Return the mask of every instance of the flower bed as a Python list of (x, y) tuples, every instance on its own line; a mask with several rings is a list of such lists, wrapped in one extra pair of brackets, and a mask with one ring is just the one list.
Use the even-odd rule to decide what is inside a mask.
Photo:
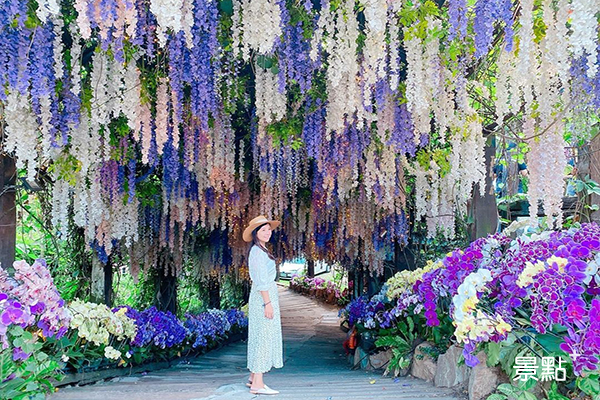
[[(417, 338), (427, 339), (445, 348), (454, 343), (464, 347), (462, 352), (466, 365), (473, 367), (481, 362), (476, 355), (481, 350), (486, 352), (488, 365), (501, 365), (512, 381), (515, 376), (515, 358), (525, 355), (536, 357), (560, 357), (566, 361), (571, 383), (563, 387), (563, 393), (575, 387), (592, 396), (599, 396), (598, 374), (600, 347), (600, 272), (600, 227), (596, 224), (585, 224), (580, 227), (558, 232), (545, 232), (513, 239), (498, 234), (477, 240), (464, 250), (455, 250), (442, 259), (415, 271), (402, 271), (389, 280), (380, 294), (371, 299), (354, 299), (341, 313), (362, 332), (371, 331), (381, 338), (394, 336), (410, 342)], [(553, 395), (560, 396), (555, 386)], [(413, 349), (409, 346), (405, 355)]]
[(14, 278), (10, 278), (4, 270), (0, 269), (0, 341), (2, 348), (0, 355), (0, 392), (14, 399), (35, 397), (44, 398), (43, 393), (54, 390), (49, 379), (60, 380), (65, 372), (78, 372), (95, 370), (100, 368), (137, 365), (151, 361), (168, 360), (182, 355), (198, 353), (213, 347), (230, 335), (244, 331), (247, 326), (247, 319), (242, 311), (236, 310), (209, 310), (198, 315), (187, 314), (182, 322), (170, 312), (162, 312), (153, 307), (140, 311), (127, 306), (122, 306), (111, 309), (104, 305), (76, 300), (66, 306), (57, 290), (43, 260), (38, 260), (32, 266), (23, 261), (13, 264), (16, 271)]
[(344, 305), (348, 303), (349, 291), (347, 287), (342, 286), (341, 282), (328, 280), (318, 277), (311, 278), (303, 275), (294, 275), (290, 282), (290, 289), (297, 292), (313, 296), (318, 299), (326, 302), (332, 304)]

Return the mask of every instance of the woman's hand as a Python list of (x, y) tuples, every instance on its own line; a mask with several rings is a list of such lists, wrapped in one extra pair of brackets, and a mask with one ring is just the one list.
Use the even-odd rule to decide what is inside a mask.
[(272, 304), (268, 303), (264, 308), (264, 314), (267, 319), (273, 319), (274, 313), (273, 309)]

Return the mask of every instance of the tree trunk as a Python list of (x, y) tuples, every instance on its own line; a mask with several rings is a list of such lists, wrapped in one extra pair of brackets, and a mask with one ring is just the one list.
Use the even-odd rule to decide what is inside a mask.
[(105, 264), (103, 268), (104, 272), (104, 303), (110, 308), (113, 304), (113, 270), (112, 259), (113, 258), (109, 257), (107, 264)]
[(156, 305), (159, 310), (164, 311), (169, 311), (176, 315), (177, 309), (177, 278), (171, 272), (172, 270), (169, 264), (173, 262), (173, 259), (170, 253), (168, 254), (164, 254), (158, 259), (157, 280), (156, 284), (157, 286)]
[(472, 223), (469, 230), (470, 236), (470, 240), (472, 241), (496, 232), (498, 225), (498, 212), (496, 200), (492, 184), (491, 165), (495, 151), (495, 147), (489, 144), (491, 138), (488, 138), (488, 143), (485, 147), (485, 162), (486, 168), (485, 191), (484, 196), (480, 195), (479, 185), (475, 186), (471, 203), (469, 209), (469, 215), (472, 219)]
[(14, 159), (6, 155), (0, 155), (0, 266), (6, 269), (11, 268), (15, 259), (16, 237), (16, 195), (14, 186), (16, 182), (16, 169)]
[(100, 260), (94, 252), (92, 259), (91, 282), (91, 302), (101, 303), (104, 298), (104, 287), (105, 283), (104, 276), (104, 266)]

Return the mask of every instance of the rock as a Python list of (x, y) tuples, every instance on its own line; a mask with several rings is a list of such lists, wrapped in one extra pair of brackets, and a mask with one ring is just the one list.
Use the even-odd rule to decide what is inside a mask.
[(488, 395), (494, 392), (499, 384), (508, 379), (500, 367), (489, 367), (486, 365), (487, 359), (486, 353), (482, 351), (476, 355), (480, 362), (481, 363), (472, 368), (470, 372), (468, 387), (469, 400), (479, 400), (487, 398)]
[(434, 381), (435, 386), (442, 387), (454, 387), (468, 382), (469, 376), (469, 369), (466, 365), (458, 366), (458, 362), (462, 353), (462, 348), (452, 345), (445, 354), (440, 355), (438, 358), (436, 371)]
[(437, 365), (435, 361), (429, 354), (422, 352), (422, 348), (433, 347), (432, 343), (424, 342), (415, 348), (412, 365), (410, 373), (416, 378), (422, 379), (431, 382), (433, 381), (436, 374)]
[(388, 349), (388, 350), (378, 352), (378, 353), (369, 356), (369, 364), (366, 370), (376, 370), (388, 368), (389, 362), (393, 355), (392, 350)]
[(361, 347), (357, 347), (355, 351), (354, 358), (354, 367), (362, 369), (366, 369), (369, 361), (369, 358), (367, 354)]

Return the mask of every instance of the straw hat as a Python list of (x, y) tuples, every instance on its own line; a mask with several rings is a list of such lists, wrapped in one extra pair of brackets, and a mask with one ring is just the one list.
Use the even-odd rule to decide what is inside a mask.
[(270, 223), (271, 229), (276, 229), (280, 225), (280, 221), (272, 220), (268, 220), (264, 215), (259, 215), (259, 216), (251, 220), (249, 224), (245, 229), (243, 233), (243, 240), (247, 242), (252, 242), (252, 233), (255, 228), (266, 223)]

